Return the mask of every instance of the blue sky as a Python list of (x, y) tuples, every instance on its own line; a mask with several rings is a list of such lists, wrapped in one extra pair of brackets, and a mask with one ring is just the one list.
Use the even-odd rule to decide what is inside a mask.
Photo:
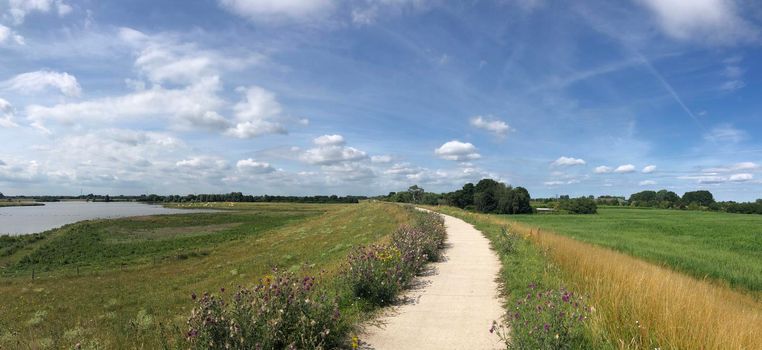
[(77, 194), (81, 191), (106, 194), (242, 192), (258, 194), (380, 194), (418, 184), (430, 191), (450, 191), (486, 176), (529, 189), (532, 196), (628, 194), (641, 190), (666, 188), (679, 193), (706, 188), (723, 200), (753, 200), (762, 196), (762, 72), (762, 5), (750, 1), (696, 0), (659, 0), (556, 2), (536, 0), (492, 1), (384, 0), (268, 0), (148, 1), (0, 0), (0, 192), (11, 194)]

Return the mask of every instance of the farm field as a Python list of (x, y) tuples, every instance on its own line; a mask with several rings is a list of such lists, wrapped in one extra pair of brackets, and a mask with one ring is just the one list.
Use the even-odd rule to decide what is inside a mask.
[(70, 225), (30, 238), (4, 237), (0, 242), (0, 291), (3, 301), (0, 305), (0, 348), (70, 348), (80, 341), (83, 348), (158, 348), (165, 338), (177, 337), (193, 306), (190, 294), (249, 285), (268, 273), (273, 266), (288, 270), (326, 271), (329, 276), (346, 257), (352, 246), (380, 241), (400, 224), (408, 221), (408, 214), (398, 205), (368, 203), (349, 205), (219, 203), (208, 206), (228, 210), (217, 213), (197, 213), (89, 221)]
[(25, 206), (42, 206), (45, 204), (43, 203), (34, 202), (26, 201), (0, 201), (0, 207), (4, 207)]
[(579, 240), (611, 248), (653, 263), (662, 264), (700, 279), (708, 278), (741, 290), (749, 291), (757, 297), (762, 296), (762, 216), (713, 212), (605, 207), (598, 209), (598, 215), (516, 215), (505, 218), (531, 226), (553, 231)]
[[(508, 311), (522, 304), (523, 298), (539, 289), (567, 288), (583, 295), (591, 306), (590, 322), (586, 324), (585, 337), (577, 339), (579, 348), (614, 348), (647, 349), (659, 348), (750, 349), (762, 346), (756, 332), (762, 325), (762, 303), (747, 291), (740, 291), (721, 284), (695, 278), (662, 263), (655, 264), (635, 256), (573, 238), (568, 234), (560, 234), (546, 226), (538, 232), (537, 227), (547, 219), (563, 230), (563, 220), (597, 221), (592, 216), (554, 215), (514, 216), (474, 213), (451, 207), (435, 207), (437, 211), (458, 217), (473, 224), (491, 240), (494, 248), (500, 253), (503, 266), (501, 274)], [(512, 336), (522, 339), (536, 339), (531, 334), (514, 327)], [(620, 209), (613, 214), (627, 216), (626, 209)], [(649, 211), (633, 211), (634, 215), (648, 215)], [(598, 220), (606, 220), (607, 214), (605, 209)], [(704, 213), (683, 213), (677, 214), (708, 214)], [(732, 252), (727, 251), (726, 256), (732, 256)]]

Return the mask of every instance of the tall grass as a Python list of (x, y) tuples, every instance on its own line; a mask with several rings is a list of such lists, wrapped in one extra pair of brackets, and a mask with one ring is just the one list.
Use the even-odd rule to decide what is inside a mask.
[(447, 208), (444, 212), (462, 217), (468, 221), (510, 226), (512, 232), (520, 233), (542, 251), (548, 261), (558, 268), (564, 281), (568, 286), (586, 294), (594, 308), (591, 316), (593, 336), (601, 346), (612, 346), (625, 349), (762, 349), (762, 305), (752, 297), (723, 286), (697, 279), (669, 269), (621, 253), (511, 221), (506, 218), (480, 214), (472, 214)]

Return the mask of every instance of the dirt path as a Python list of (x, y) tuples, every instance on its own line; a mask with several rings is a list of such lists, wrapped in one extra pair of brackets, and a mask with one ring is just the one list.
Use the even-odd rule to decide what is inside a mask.
[(364, 348), (381, 350), (394, 349), (505, 349), (496, 335), (488, 333), (493, 320), (499, 320), (503, 313), (498, 293), (498, 285), (495, 280), (498, 276), (500, 265), (497, 255), (490, 249), (488, 240), (470, 224), (450, 216), (444, 215), (447, 228), (449, 248), (445, 251), (445, 261), (433, 264), (433, 271), (431, 275), (419, 278), (419, 287), (412, 290), (403, 297), (407, 302), (393, 308), (379, 320), (379, 324), (368, 326), (362, 340), (365, 344)]

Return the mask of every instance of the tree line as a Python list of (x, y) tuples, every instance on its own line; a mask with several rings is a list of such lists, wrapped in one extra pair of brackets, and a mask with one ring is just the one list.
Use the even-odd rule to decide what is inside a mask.
[(659, 191), (642, 191), (631, 195), (628, 201), (630, 206), (641, 207), (651, 207), (667, 209), (671, 208), (676, 209), (701, 210), (720, 211), (732, 213), (755, 214), (762, 214), (762, 199), (759, 199), (754, 202), (716, 201), (710, 191), (702, 190), (685, 192), (681, 198), (674, 192), (663, 189)]
[(145, 194), (134, 196), (130, 196), (120, 195), (116, 196), (91, 194), (76, 196), (24, 196), (4, 197), (0, 192), (0, 199), (9, 199), (34, 200), (40, 202), (56, 202), (62, 200), (82, 200), (103, 202), (120, 201), (133, 201), (150, 203), (189, 202), (283, 202), (306, 203), (357, 203), (368, 198), (367, 196), (347, 196), (327, 195), (305, 196), (283, 196), (261, 195), (245, 195), (240, 192), (232, 192), (224, 194), (204, 194), (170, 195)]
[(431, 193), (416, 185), (410, 186), (406, 192), (391, 192), (385, 196), (376, 197), (377, 199), (395, 202), (435, 205), (448, 205), (484, 213), (509, 214), (524, 214), (533, 212), (530, 202), (531, 198), (529, 193), (524, 187), (515, 187), (490, 179), (483, 179), (476, 184), (466, 183), (461, 189), (447, 193)]

